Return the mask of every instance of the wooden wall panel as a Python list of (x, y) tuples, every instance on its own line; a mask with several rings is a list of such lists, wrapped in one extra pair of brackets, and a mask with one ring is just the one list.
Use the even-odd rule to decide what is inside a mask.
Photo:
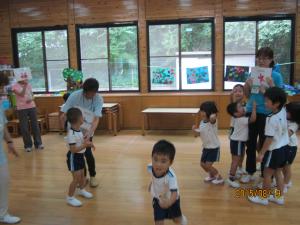
[(85, 23), (102, 23), (108, 22), (131, 21), (138, 21), (138, 0), (74, 0), (74, 10), (75, 22), (80, 24)]
[(294, 75), (294, 81), (300, 83), (300, 64), (296, 61), (299, 61), (300, 57), (300, 1), (298, 0), (297, 9), (296, 19), (295, 30), (295, 60), (293, 60), (297, 62), (294, 68), (295, 68)]
[(40, 1), (32, 0), (10, 0), (10, 13), (11, 27), (17, 28), (20, 27), (37, 27), (61, 25), (68, 25), (68, 0), (38, 0)]
[(188, 18), (211, 17), (215, 16), (215, 0), (209, 0), (211, 1), (203, 0), (180, 0), (182, 1), (174, 0), (146, 0), (146, 19), (152, 20), (163, 19), (167, 19)]
[(226, 16), (251, 16), (258, 15), (279, 14), (296, 13), (296, 6), (297, 0), (276, 0), (278, 1), (270, 0), (263, 0), (265, 1), (257, 0), (246, 1), (244, 0), (223, 0), (223, 15)]
[(0, 58), (4, 59), (8, 63), (12, 64), (13, 61), (12, 56), (11, 34), (10, 29), (9, 10), (9, 0), (1, 0), (0, 9)]

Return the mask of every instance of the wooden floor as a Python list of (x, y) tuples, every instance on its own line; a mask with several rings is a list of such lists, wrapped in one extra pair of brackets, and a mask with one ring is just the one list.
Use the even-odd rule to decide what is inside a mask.
[[(66, 147), (62, 137), (56, 133), (49, 133), (43, 136), (45, 150), (37, 152), (25, 153), (22, 148), (22, 139), (16, 138), (16, 144), (20, 153), (20, 157), (16, 159), (10, 156), (9, 166), (11, 175), (10, 198), (10, 212), (21, 217), (23, 225), (142, 225), (153, 224), (152, 208), (150, 195), (147, 191), (147, 186), (150, 180), (145, 167), (151, 160), (151, 152), (153, 144), (158, 140), (163, 138), (172, 141), (177, 149), (174, 166), (178, 179), (180, 188), (182, 209), (189, 221), (190, 225), (210, 224), (235, 225), (271, 224), (300, 225), (299, 211), (300, 205), (300, 177), (299, 154), (294, 163), (293, 185), (286, 197), (286, 204), (282, 206), (271, 204), (267, 206), (254, 205), (243, 198), (237, 198), (234, 190), (226, 185), (218, 186), (204, 183), (203, 179), (206, 175), (199, 166), (201, 143), (200, 138), (195, 138), (189, 131), (153, 131), (142, 137), (139, 131), (121, 131), (116, 137), (103, 132), (97, 134), (94, 140), (96, 147), (94, 154), (96, 158), (97, 176), (101, 183), (100, 187), (93, 189), (88, 188), (94, 194), (94, 198), (90, 200), (82, 199), (84, 205), (80, 208), (74, 208), (67, 205), (65, 201), (66, 192), (71, 178), (65, 162)], [(220, 132), (221, 144), (221, 162), (215, 165), (225, 177), (228, 172), (230, 162), (229, 145), (226, 132)], [(165, 224), (172, 224), (170, 221)]]

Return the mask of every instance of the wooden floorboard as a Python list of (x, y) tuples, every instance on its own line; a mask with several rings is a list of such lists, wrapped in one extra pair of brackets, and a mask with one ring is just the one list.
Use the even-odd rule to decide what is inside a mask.
[[(270, 224), (287, 225), (300, 225), (299, 211), (300, 205), (300, 175), (299, 156), (297, 156), (293, 166), (293, 186), (286, 196), (286, 203), (283, 207), (271, 203), (267, 206), (254, 205), (243, 198), (236, 198), (234, 190), (226, 185), (220, 186), (204, 183), (203, 179), (206, 175), (199, 166), (199, 161), (201, 149), (201, 139), (193, 137), (192, 133), (187, 131), (148, 131), (146, 136), (141, 136), (139, 131), (121, 131), (116, 137), (103, 132), (96, 135), (94, 141), (96, 148), (94, 154), (96, 158), (97, 176), (101, 182), (100, 187), (93, 189), (88, 188), (95, 196), (90, 200), (81, 199), (84, 204), (81, 208), (74, 208), (67, 205), (65, 201), (66, 192), (71, 178), (65, 162), (66, 148), (63, 137), (57, 133), (48, 133), (42, 137), (45, 147), (44, 151), (35, 151), (28, 153), (23, 151), (21, 138), (15, 139), (20, 154), (20, 158), (9, 157), (9, 164), (11, 179), (11, 183), (9, 196), (10, 212), (21, 217), (23, 225), (80, 225), (84, 224), (93, 225), (144, 225), (153, 224), (153, 213), (150, 194), (146, 191), (150, 179), (145, 167), (151, 160), (152, 145), (159, 139), (166, 139), (172, 141), (177, 149), (174, 166), (180, 187), (182, 210), (187, 217), (190, 225), (209, 224), (236, 225)], [(228, 172), (230, 164), (229, 144), (226, 132), (220, 131), (220, 138), (222, 143), (221, 150), (221, 161), (215, 165), (225, 177)], [(165, 224), (172, 224), (170, 221)]]

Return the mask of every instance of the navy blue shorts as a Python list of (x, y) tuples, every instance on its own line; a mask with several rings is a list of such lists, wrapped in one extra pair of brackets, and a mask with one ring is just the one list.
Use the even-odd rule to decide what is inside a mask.
[(201, 158), (201, 162), (214, 162), (219, 161), (220, 155), (220, 148), (214, 148), (212, 149), (204, 148), (202, 152)]
[(293, 162), (297, 153), (297, 146), (287, 146), (286, 149), (286, 164), (291, 165)]
[(286, 163), (286, 155), (287, 147), (285, 146), (278, 149), (275, 149), (271, 151), (267, 151), (264, 156), (263, 158), (263, 162), (264, 168), (270, 168), (276, 170), (276, 169), (284, 167)]
[(182, 216), (180, 205), (180, 199), (177, 199), (173, 205), (166, 209), (162, 209), (159, 204), (159, 200), (157, 198), (153, 198), (153, 203), (152, 201), (154, 212), (154, 220), (157, 221), (163, 220), (166, 219), (172, 219), (177, 218)]
[(76, 171), (80, 170), (85, 168), (85, 164), (84, 155), (83, 153), (72, 153), (69, 151), (68, 150), (67, 157), (67, 163), (69, 171), (73, 172)]
[(244, 155), (246, 142), (240, 141), (230, 140), (230, 146), (231, 154), (235, 156), (240, 156)]

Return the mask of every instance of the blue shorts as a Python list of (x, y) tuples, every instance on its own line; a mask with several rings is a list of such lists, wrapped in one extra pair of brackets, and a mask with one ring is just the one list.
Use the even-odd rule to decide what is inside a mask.
[(211, 148), (213, 149), (204, 148), (202, 152), (201, 158), (201, 162), (214, 162), (219, 161), (220, 155), (220, 149), (219, 147), (217, 148)]
[(244, 155), (246, 142), (233, 140), (230, 140), (230, 146), (231, 154), (235, 156), (240, 156)]
[(166, 209), (161, 208), (159, 204), (159, 200), (157, 198), (153, 198), (153, 203), (152, 201), (154, 212), (154, 220), (157, 221), (163, 220), (166, 219), (172, 219), (177, 218), (182, 216), (181, 210), (180, 207), (180, 199), (177, 199), (173, 205)]
[(284, 167), (286, 163), (286, 156), (287, 146), (285, 146), (278, 149), (275, 149), (271, 151), (267, 151), (264, 156), (262, 164), (264, 165), (264, 168), (270, 168), (276, 170), (276, 169)]
[(80, 170), (85, 168), (85, 164), (84, 155), (83, 153), (72, 153), (69, 151), (68, 150), (67, 157), (67, 164), (69, 171), (73, 172), (76, 171)]
[(286, 150), (286, 163), (287, 165), (291, 165), (293, 162), (297, 153), (297, 146), (287, 146), (285, 150)]

